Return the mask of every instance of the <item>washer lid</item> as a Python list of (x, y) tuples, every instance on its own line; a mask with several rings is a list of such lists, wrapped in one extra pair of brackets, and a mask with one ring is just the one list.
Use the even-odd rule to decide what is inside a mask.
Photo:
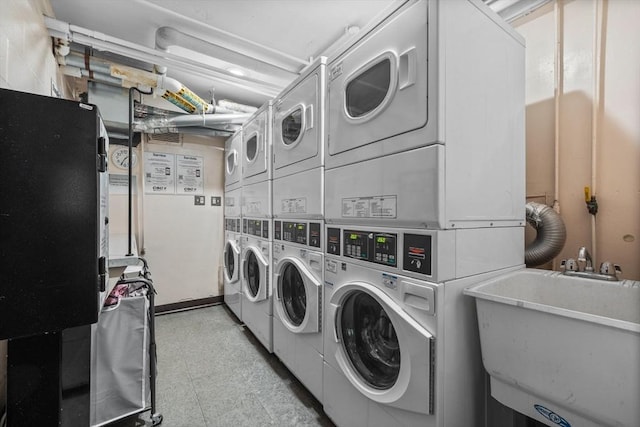
[(322, 286), (307, 266), (295, 257), (285, 257), (278, 262), (274, 278), (276, 285), (276, 312), (286, 328), (295, 333), (316, 333), (321, 331), (321, 298)]
[(336, 344), (335, 357), (342, 372), (356, 389), (368, 398), (379, 403), (398, 408), (425, 414), (433, 414), (434, 388), (435, 375), (432, 371), (435, 361), (435, 337), (411, 317), (381, 289), (369, 283), (361, 282), (350, 282), (338, 287), (328, 302), (327, 309), (328, 325), (332, 324), (331, 338)]

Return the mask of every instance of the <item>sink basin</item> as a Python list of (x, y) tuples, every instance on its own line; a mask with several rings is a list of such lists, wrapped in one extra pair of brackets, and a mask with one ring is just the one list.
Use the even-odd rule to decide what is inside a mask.
[(491, 378), (491, 394), (501, 403), (549, 426), (576, 427), (628, 426), (633, 427), (640, 425), (640, 282), (627, 280), (611, 282), (565, 275), (544, 270), (522, 269), (473, 286), (465, 290), (465, 294), (476, 298), (476, 303), (483, 364)]

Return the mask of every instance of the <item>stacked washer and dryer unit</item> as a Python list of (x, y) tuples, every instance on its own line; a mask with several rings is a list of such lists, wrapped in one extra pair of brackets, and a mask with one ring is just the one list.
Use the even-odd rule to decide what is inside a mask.
[(274, 240), (273, 256), (274, 314), (273, 318), (274, 352), (287, 367), (318, 400), (322, 402), (323, 364), (322, 304), (324, 257), (324, 117), (326, 58), (320, 58), (312, 64), (288, 87), (274, 100), (273, 177)]
[(225, 240), (223, 253), (224, 275), (224, 302), (238, 318), (242, 321), (242, 288), (240, 270), (242, 246), (242, 222), (241, 211), (242, 189), (242, 166), (241, 162), (242, 152), (242, 131), (240, 130), (228, 139), (225, 144), (225, 179), (224, 210)]
[(407, 1), (380, 25), (361, 32), (362, 36), (340, 55), (329, 59), (327, 75), (325, 175), (326, 249), (324, 279), (324, 347), (323, 404), (325, 412), (339, 426), (397, 426), (466, 427), (486, 424), (485, 374), (482, 365), (473, 299), (462, 295), (464, 287), (523, 266), (525, 212), (524, 145), (524, 40), (480, 1)]
[(273, 237), (272, 232), (272, 142), (272, 101), (268, 101), (251, 116), (243, 125), (242, 138), (242, 250), (240, 273), (242, 285), (242, 320), (260, 342), (269, 352), (273, 352), (273, 300), (271, 280), (271, 257)]

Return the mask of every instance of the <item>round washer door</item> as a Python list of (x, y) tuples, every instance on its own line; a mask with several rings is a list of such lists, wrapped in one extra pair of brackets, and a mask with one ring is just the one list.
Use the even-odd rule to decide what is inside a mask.
[(239, 276), (238, 272), (240, 265), (240, 250), (238, 246), (234, 240), (230, 239), (225, 243), (224, 254), (224, 270), (225, 278), (228, 282), (233, 283), (237, 281)]
[(314, 276), (308, 267), (298, 259), (291, 257), (285, 257), (278, 262), (274, 279), (276, 283), (276, 313), (287, 329), (295, 333), (315, 333), (320, 332), (321, 294), (321, 283)]
[(432, 413), (433, 391), (432, 362), (435, 358), (433, 335), (404, 312), (400, 306), (383, 291), (372, 284), (361, 282), (352, 282), (339, 287), (333, 294), (329, 303), (328, 315), (333, 319), (334, 328), (332, 337), (336, 344), (335, 357), (342, 372), (356, 389), (368, 398), (379, 403), (398, 408), (426, 414)]
[(243, 286), (245, 294), (249, 301), (256, 302), (264, 300), (269, 296), (268, 291), (268, 265), (267, 261), (257, 248), (253, 247), (249, 247), (245, 252), (242, 262)]

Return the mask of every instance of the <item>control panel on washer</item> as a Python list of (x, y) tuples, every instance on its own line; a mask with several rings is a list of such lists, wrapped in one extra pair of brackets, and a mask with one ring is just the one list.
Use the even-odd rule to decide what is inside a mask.
[(261, 237), (267, 239), (269, 238), (269, 220), (261, 220), (243, 219), (243, 229), (245, 234), (249, 234), (257, 237)]
[[(355, 230), (335, 228), (327, 228), (327, 253), (331, 255), (342, 255), (346, 257), (396, 268), (401, 261), (402, 270), (428, 275), (432, 275), (432, 236), (423, 234), (403, 233), (399, 234), (377, 231)], [(398, 252), (399, 247), (401, 251), (400, 256)]]
[(226, 231), (237, 232), (241, 232), (240, 222), (240, 218), (232, 219), (226, 218), (225, 221), (225, 229)]
[(312, 222), (300, 221), (296, 222), (284, 221), (274, 221), (274, 239), (320, 248), (321, 246), (321, 224), (317, 222)]

